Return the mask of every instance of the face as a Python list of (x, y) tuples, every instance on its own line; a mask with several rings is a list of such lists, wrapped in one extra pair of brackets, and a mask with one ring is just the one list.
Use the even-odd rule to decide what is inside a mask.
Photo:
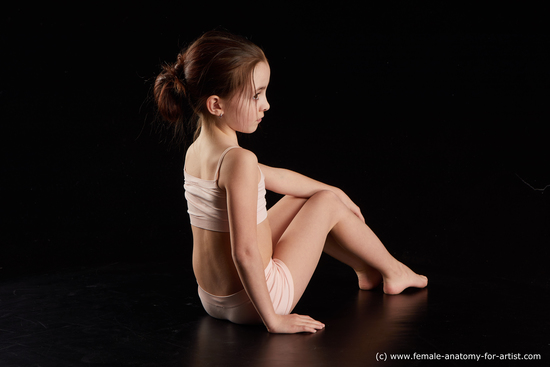
[(269, 110), (270, 106), (267, 100), (266, 93), (270, 78), (270, 70), (269, 65), (265, 62), (261, 62), (254, 68), (253, 79), (253, 83), (251, 89), (251, 93), (245, 92), (245, 94), (237, 98), (233, 98), (227, 106), (225, 117), (227, 116), (226, 122), (236, 131), (247, 133), (251, 133), (255, 131), (264, 116), (264, 113)]

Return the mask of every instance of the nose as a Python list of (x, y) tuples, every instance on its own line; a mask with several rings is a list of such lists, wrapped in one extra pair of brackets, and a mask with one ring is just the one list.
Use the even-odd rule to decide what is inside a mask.
[(270, 109), (270, 105), (267, 100), (266, 98), (265, 104), (262, 107), (262, 109), (264, 112), (269, 110)]

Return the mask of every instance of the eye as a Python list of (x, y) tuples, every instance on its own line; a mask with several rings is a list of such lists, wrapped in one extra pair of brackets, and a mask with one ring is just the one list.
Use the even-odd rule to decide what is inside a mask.
[(260, 93), (258, 93), (254, 95), (253, 98), (255, 100), (259, 100), (259, 97)]

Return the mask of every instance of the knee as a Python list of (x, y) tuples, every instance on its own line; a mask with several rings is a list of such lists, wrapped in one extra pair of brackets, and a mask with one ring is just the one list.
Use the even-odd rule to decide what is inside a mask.
[(319, 201), (322, 205), (328, 209), (335, 210), (341, 208), (343, 204), (336, 194), (331, 191), (327, 190), (321, 190), (314, 194), (309, 200)]
[(303, 206), (308, 199), (289, 195), (286, 195), (282, 198), (281, 198), (280, 202), (291, 203), (291, 204)]

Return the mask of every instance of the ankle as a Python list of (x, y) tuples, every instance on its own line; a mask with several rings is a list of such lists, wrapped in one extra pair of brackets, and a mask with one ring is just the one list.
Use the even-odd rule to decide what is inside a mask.
[(403, 276), (405, 272), (404, 265), (400, 262), (396, 260), (393, 264), (382, 271), (380, 271), (384, 279), (389, 280), (394, 279), (398, 279)]

